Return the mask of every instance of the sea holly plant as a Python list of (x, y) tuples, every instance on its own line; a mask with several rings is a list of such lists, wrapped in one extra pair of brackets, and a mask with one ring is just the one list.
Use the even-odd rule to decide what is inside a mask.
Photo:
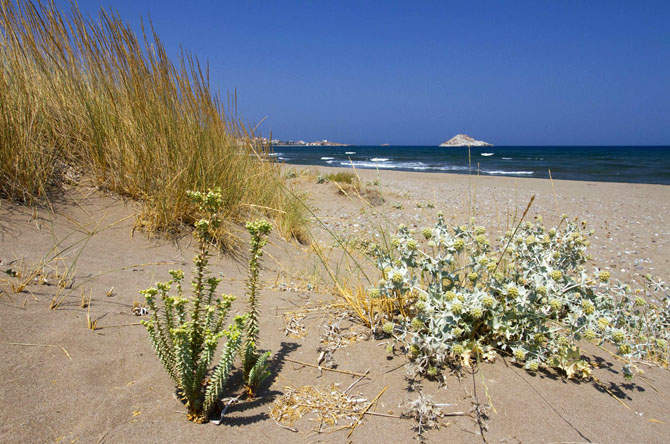
[(569, 377), (586, 377), (592, 369), (580, 354), (579, 341), (586, 340), (613, 347), (624, 364), (624, 376), (632, 377), (635, 359), (652, 359), (667, 366), (669, 358), (670, 293), (666, 284), (648, 277), (644, 287), (633, 291), (630, 285), (611, 282), (609, 272), (595, 268), (590, 273), (586, 270), (588, 239), (585, 222), (570, 222), (564, 217), (558, 227), (547, 230), (538, 221), (521, 225), (501, 238), (497, 248), (493, 248), (484, 228), (473, 223), (450, 228), (439, 214), (435, 226), (422, 231), (423, 240), (416, 239), (407, 227), (401, 226), (389, 249), (374, 246), (371, 250), (381, 274), (379, 284), (369, 292), (370, 297), (382, 297), (407, 301), (406, 315), (389, 316), (381, 330), (395, 338), (407, 352), (416, 372), (434, 377), (445, 364), (470, 365), (474, 361), (491, 359), (500, 351), (507, 353), (520, 365), (532, 372), (544, 367), (557, 369)]
[[(148, 320), (143, 321), (157, 356), (178, 388), (187, 407), (189, 420), (196, 422), (205, 422), (217, 403), (226, 382), (233, 368), (234, 361), (241, 349), (245, 328), (250, 329), (248, 319), (257, 317), (257, 311), (247, 315), (235, 317), (234, 322), (224, 328), (225, 320), (235, 297), (228, 295), (215, 296), (220, 279), (208, 275), (208, 269), (213, 233), (221, 224), (220, 212), (223, 204), (220, 190), (211, 190), (206, 193), (198, 192), (189, 192), (188, 196), (198, 207), (204, 217), (196, 222), (194, 235), (198, 243), (198, 252), (194, 259), (194, 275), (191, 283), (193, 290), (190, 298), (184, 297), (182, 285), (184, 274), (182, 270), (173, 270), (169, 272), (172, 278), (167, 282), (158, 282), (155, 287), (140, 291), (145, 297), (150, 316)], [(212, 370), (210, 367), (220, 340), (226, 338), (218, 364)], [(258, 334), (258, 325), (256, 319), (254, 334), (254, 339)], [(262, 367), (264, 374), (268, 372), (267, 367)], [(170, 293), (174, 288), (176, 295)]]
[(255, 396), (256, 391), (260, 384), (270, 375), (269, 366), (270, 352), (259, 354), (257, 347), (259, 333), (257, 299), (258, 279), (260, 267), (259, 260), (263, 254), (262, 250), (267, 242), (267, 236), (271, 230), (271, 226), (266, 220), (259, 220), (245, 224), (251, 236), (250, 245), (250, 254), (247, 287), (247, 292), (249, 309), (245, 327), (245, 341), (243, 353), (243, 362), (244, 378), (248, 393), (251, 397)]

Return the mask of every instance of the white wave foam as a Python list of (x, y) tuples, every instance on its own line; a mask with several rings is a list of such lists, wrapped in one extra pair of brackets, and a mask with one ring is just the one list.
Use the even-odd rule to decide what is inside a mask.
[(428, 165), (422, 162), (401, 162), (395, 163), (391, 162), (381, 163), (369, 161), (341, 161), (338, 165), (345, 166), (352, 166), (360, 168), (370, 168), (393, 169), (399, 169), (421, 171), (461, 171), (468, 170), (468, 167), (458, 166), (434, 166)]
[[(380, 167), (378, 162), (363, 161), (345, 161), (340, 163), (340, 165), (345, 166), (351, 166), (365, 168), (375, 168)], [(390, 169), (399, 168), (398, 164), (384, 164), (381, 166), (385, 169)]]
[(493, 153), (481, 153), (481, 156), (487, 157), (492, 156), (495, 154)]
[(374, 157), (376, 158), (371, 158), (370, 161), (375, 162), (385, 162), (390, 160), (387, 158), (378, 158)]
[(468, 170), (468, 167), (462, 166), (444, 166), (440, 167), (436, 167), (433, 169), (440, 171), (463, 171)]
[(400, 168), (418, 170), (427, 170), (432, 168), (422, 162), (405, 162), (403, 163), (398, 163), (396, 167)]
[(531, 171), (515, 171), (493, 170), (485, 171), (487, 170), (483, 171), (485, 174), (496, 175), (532, 175), (535, 174)]
[(502, 157), (502, 160), (512, 160), (512, 158), (508, 157)]
[(378, 162), (372, 161), (344, 161), (339, 164), (345, 166), (352, 166), (366, 168), (372, 168), (395, 169), (414, 169), (421, 170), (431, 168), (420, 162), (412, 162), (390, 163), (382, 163), (381, 166)]
[(278, 156), (283, 155), (283, 153), (269, 153), (268, 156)]
[(350, 155), (355, 154), (357, 153), (352, 151), (348, 151), (344, 153), (347, 155)]
[(333, 157), (321, 157), (320, 160), (332, 160), (335, 158)]

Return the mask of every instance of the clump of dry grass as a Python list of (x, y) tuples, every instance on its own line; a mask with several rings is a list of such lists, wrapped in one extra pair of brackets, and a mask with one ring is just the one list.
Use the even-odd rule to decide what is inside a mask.
[[(225, 221), (237, 222), (249, 217), (251, 213), (264, 213), (278, 221), (284, 234), (297, 237), (299, 232), (294, 224), (304, 223), (299, 205), (281, 191), (282, 178), (277, 164), (270, 162), (267, 156), (270, 147), (256, 144), (253, 133), (236, 119), (227, 115), (219, 96), (210, 87), (207, 67), (187, 52), (182, 52), (174, 64), (152, 26), (143, 27), (139, 37), (113, 12), (101, 10), (97, 20), (84, 16), (74, 4), (66, 16), (51, 2), (44, 4), (21, 0), (0, 0), (0, 195), (30, 204), (44, 202), (55, 188), (82, 172), (100, 187), (143, 202), (136, 226), (154, 232), (173, 232), (194, 221), (194, 209), (186, 197), (186, 190), (220, 186), (223, 193)], [(221, 238), (225, 240), (230, 232), (230, 226), (222, 228)], [(234, 109), (237, 101), (234, 96), (230, 108)]]
[(407, 317), (411, 306), (416, 297), (409, 298), (402, 295), (398, 292), (388, 295), (377, 294), (367, 290), (362, 286), (353, 288), (343, 285), (338, 285), (337, 295), (342, 301), (343, 307), (350, 312), (364, 325), (376, 332), (379, 327), (386, 321), (391, 319), (397, 314)]
[(350, 172), (337, 172), (325, 176), (329, 181), (334, 182), (338, 189), (339, 193), (349, 197), (357, 197), (369, 206), (375, 207), (384, 203), (384, 199), (378, 186), (363, 184), (358, 175)]
[(309, 221), (307, 194), (300, 192), (289, 191), (280, 197), (280, 207), (281, 209), (275, 218), (278, 229), (285, 237), (294, 239), (303, 244), (308, 244), (310, 237), (307, 228)]
[(354, 173), (341, 171), (340, 172), (328, 174), (325, 176), (328, 180), (342, 184), (357, 185), (361, 184), (358, 178)]

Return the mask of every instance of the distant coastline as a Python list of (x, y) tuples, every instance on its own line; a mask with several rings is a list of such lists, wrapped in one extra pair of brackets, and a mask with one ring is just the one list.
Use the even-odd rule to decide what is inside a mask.
[(301, 140), (297, 141), (288, 141), (276, 140), (274, 139), (269, 142), (274, 146), (349, 146), (351, 145), (330, 141), (325, 139), (320, 141), (306, 142)]

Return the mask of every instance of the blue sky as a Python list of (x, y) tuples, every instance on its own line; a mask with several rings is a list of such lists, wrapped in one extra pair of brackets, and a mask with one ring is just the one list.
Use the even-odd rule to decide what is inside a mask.
[(355, 144), (418, 144), (435, 145), (461, 132), (498, 145), (583, 145), (670, 144), (670, 2), (664, 1), (457, 1), (350, 1), (213, 1), (80, 0), (81, 10), (93, 14), (101, 6), (114, 8), (137, 30), (140, 16), (149, 17), (171, 54), (177, 54), (179, 43), (210, 64), (211, 85), (223, 95), (237, 88), (239, 110), (245, 122), (253, 124), (268, 116), (260, 127), (265, 136), (272, 130), (273, 138), (313, 140), (325, 139)]

